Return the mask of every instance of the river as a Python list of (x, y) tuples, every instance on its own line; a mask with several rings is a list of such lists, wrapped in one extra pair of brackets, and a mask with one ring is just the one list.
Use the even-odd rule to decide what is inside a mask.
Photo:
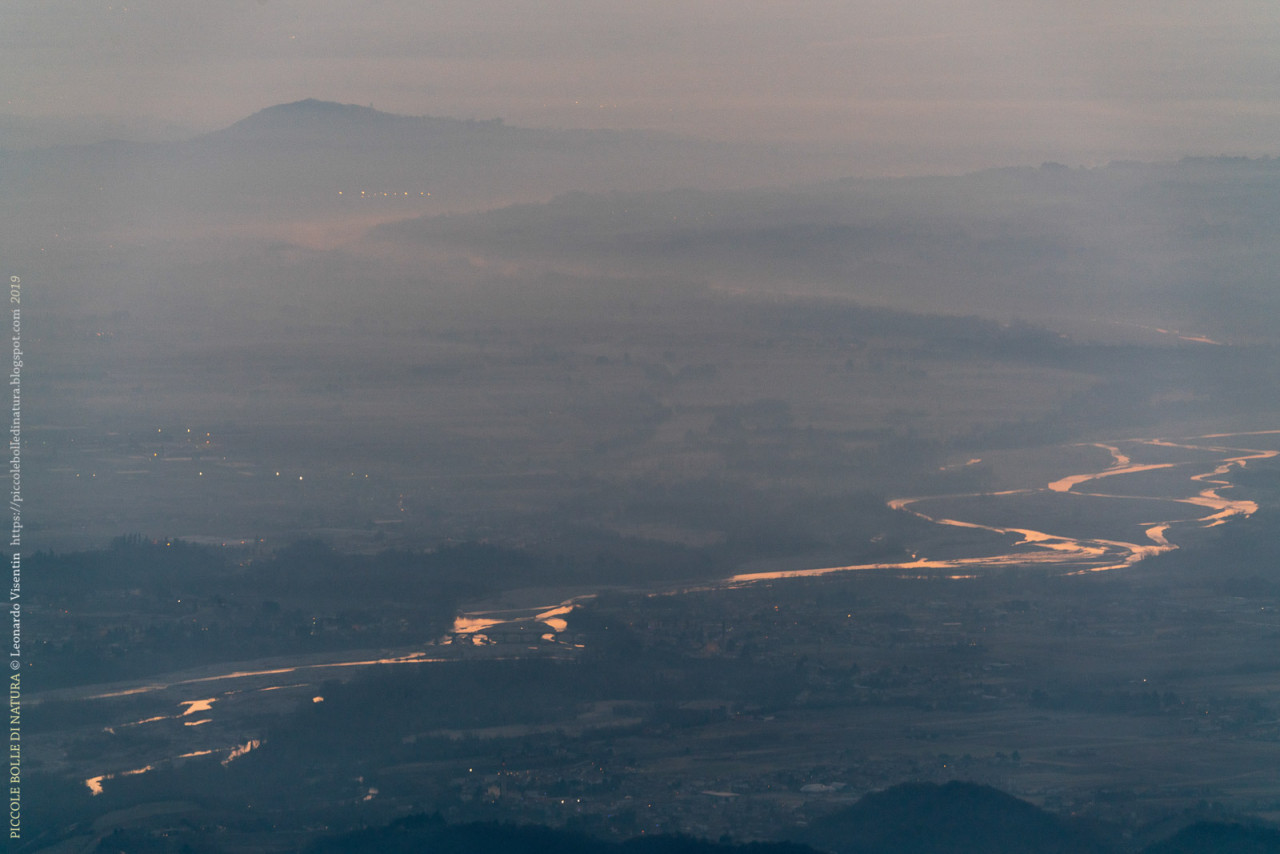
[[(960, 556), (913, 555), (912, 560), (740, 574), (716, 582), (647, 591), (655, 594), (731, 588), (771, 581), (870, 570), (928, 572), (961, 579), (987, 569), (1039, 566), (1073, 574), (1120, 570), (1151, 556), (1177, 548), (1173, 539), (1184, 530), (1211, 528), (1258, 512), (1255, 501), (1224, 496), (1233, 487), (1227, 476), (1253, 462), (1280, 456), (1278, 449), (1239, 447), (1243, 439), (1261, 445), (1280, 443), (1280, 429), (1247, 433), (1213, 434), (1186, 439), (1136, 438), (1086, 446), (1105, 453), (1102, 466), (1027, 488), (967, 494), (896, 498), (888, 506), (940, 526), (990, 534), (990, 553)], [(94, 691), (79, 689), (54, 693), (87, 700), (153, 693), (163, 714), (113, 724), (118, 728), (184, 725), (188, 750), (179, 755), (154, 757), (148, 765), (89, 776), (84, 782), (96, 795), (111, 778), (144, 773), (159, 765), (204, 756), (222, 756), (227, 763), (260, 745), (246, 733), (203, 735), (230, 699), (276, 692), (304, 701), (323, 676), (381, 665), (423, 665), (471, 657), (504, 658), (570, 654), (582, 645), (567, 635), (569, 613), (595, 594), (512, 609), (467, 612), (458, 616), (449, 634), (421, 649), (340, 660), (272, 661), (269, 666), (204, 671), (147, 683)], [(1083, 536), (1015, 524), (999, 525), (983, 517), (1024, 511), (1031, 502), (1064, 499), (1104, 502), (1083, 523), (1120, 529), (1122, 536)], [(1142, 513), (1177, 508), (1179, 514), (1147, 519)], [(1130, 522), (1116, 507), (1131, 505)], [(981, 463), (973, 458), (961, 467)], [(325, 701), (316, 693), (310, 702)], [(1047, 521), (1042, 528), (1058, 528)]]

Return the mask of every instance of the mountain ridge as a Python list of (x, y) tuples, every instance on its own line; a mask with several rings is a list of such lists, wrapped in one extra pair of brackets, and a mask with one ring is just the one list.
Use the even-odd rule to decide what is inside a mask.
[(358, 131), (436, 131), (454, 129), (473, 131), (526, 130), (505, 125), (501, 118), (486, 120), (463, 119), (441, 116), (415, 116), (386, 112), (370, 107), (311, 98), (268, 106), (223, 128), (195, 137), (192, 141), (211, 139), (261, 138), (301, 131), (336, 133)]

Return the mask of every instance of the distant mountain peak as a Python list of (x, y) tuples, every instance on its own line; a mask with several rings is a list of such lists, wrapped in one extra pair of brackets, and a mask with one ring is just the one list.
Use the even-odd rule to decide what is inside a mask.
[(507, 130), (500, 119), (479, 121), (423, 116), (409, 116), (385, 112), (369, 107), (308, 98), (304, 100), (267, 107), (222, 130), (210, 135), (215, 138), (270, 139), (302, 134), (311, 138), (336, 133), (379, 133), (386, 131), (414, 133), (424, 130), (440, 132), (448, 130), (490, 132), (498, 129)]
[(380, 111), (367, 107), (309, 98), (304, 100), (267, 107), (236, 123), (231, 127), (253, 129), (303, 121), (317, 121), (355, 123), (387, 122), (401, 120), (407, 117)]
[(311, 98), (299, 101), (277, 105), (260, 110), (257, 115), (275, 113), (301, 115), (314, 115), (352, 117), (369, 119), (384, 118), (404, 118), (399, 115), (376, 110), (371, 105), (367, 107)]

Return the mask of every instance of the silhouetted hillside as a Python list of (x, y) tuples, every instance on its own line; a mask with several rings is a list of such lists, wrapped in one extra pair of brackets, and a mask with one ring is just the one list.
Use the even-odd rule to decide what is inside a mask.
[(798, 179), (802, 174), (770, 152), (741, 146), (633, 131), (535, 129), (505, 125), (499, 118), (484, 121), (392, 115), (366, 107), (308, 100), (266, 108), (229, 127), (185, 141), (157, 143), (115, 141), (20, 151), (0, 151), (0, 208), (23, 229), (21, 234), (6, 234), (0, 243), (16, 252), (55, 226), (64, 237), (97, 238), (106, 229), (188, 238), (211, 225), (242, 229), (252, 218), (258, 232), (299, 218), (367, 222), (550, 198), (564, 191), (635, 190), (684, 186), (719, 187), (768, 184)]
[(817, 854), (811, 847), (788, 843), (752, 843), (744, 845), (722, 844), (680, 836), (662, 836), (633, 839), (621, 844), (598, 840), (570, 832), (539, 826), (520, 826), (487, 822), (448, 826), (437, 816), (411, 816), (384, 828), (371, 829), (343, 835), (317, 843), (307, 849), (309, 854), (377, 852), (381, 854), (406, 854), (429, 851), (433, 854), (565, 854), (720, 854)]
[(1183, 829), (1169, 839), (1144, 849), (1144, 854), (1275, 854), (1280, 851), (1280, 830), (1270, 828), (1213, 822), (1198, 822)]
[(247, 138), (255, 136), (265, 136), (307, 130), (326, 132), (350, 131), (360, 127), (373, 128), (424, 126), (429, 123), (475, 124), (443, 119), (401, 116), (358, 105), (336, 103), (310, 98), (301, 101), (267, 107), (224, 129), (208, 134), (206, 138)]
[(1110, 850), (1088, 832), (1075, 828), (1056, 816), (989, 786), (953, 781), (941, 786), (930, 783), (910, 783), (867, 795), (851, 807), (814, 823), (801, 838), (804, 842), (838, 854), (1037, 854), (1101, 854)]
[(1268, 271), (1274, 270), (1280, 160), (1213, 159), (1163, 164), (1115, 164), (1090, 170), (1053, 167), (990, 170), (964, 176), (880, 181), (850, 180), (790, 188), (562, 195), (549, 203), (382, 225), (371, 236), (403, 248), (416, 246), (428, 259), (444, 251), (532, 265), (684, 277), (731, 287), (824, 292), (904, 309), (1095, 320), (1110, 314), (1113, 321), (1181, 328), (1187, 337), (1271, 337), (1263, 319), (1276, 311)]

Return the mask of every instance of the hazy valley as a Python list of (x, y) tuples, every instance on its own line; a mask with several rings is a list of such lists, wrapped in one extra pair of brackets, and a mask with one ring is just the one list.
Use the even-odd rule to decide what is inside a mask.
[[(1273, 822), (1280, 810), (1274, 774), (1280, 689), (1267, 650), (1280, 630), (1273, 524), (1280, 509), (1276, 161), (1231, 159), (997, 170), (956, 177), (845, 180), (838, 161), (792, 161), (749, 146), (403, 117), (309, 100), (266, 110), (222, 131), (184, 142), (107, 144), (0, 153), (1, 205), (17, 226), (0, 244), (24, 285), (28, 469), (39, 488), (26, 514), (32, 651), (26, 681), (29, 850), (301, 850), (365, 828), (444, 835), (473, 822), (541, 823), (613, 842), (651, 833), (803, 842), (824, 851), (908, 850), (901, 841), (873, 841), (858, 799), (905, 782), (978, 781), (1043, 806), (1100, 850), (1143, 851), (1199, 820)], [(761, 575), (855, 565), (866, 568), (806, 579)], [(1082, 543), (1133, 548), (1038, 560)], [(822, 827), (847, 819), (851, 843), (842, 849)]]

